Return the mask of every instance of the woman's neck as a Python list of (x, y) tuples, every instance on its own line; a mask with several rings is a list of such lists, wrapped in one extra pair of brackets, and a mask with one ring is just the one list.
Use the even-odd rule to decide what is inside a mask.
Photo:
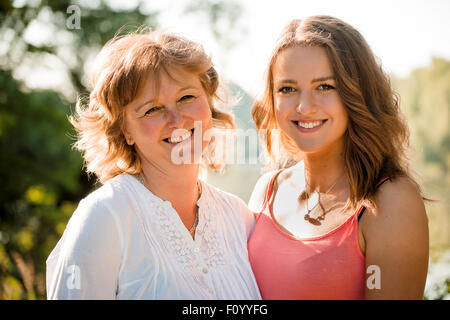
[(324, 193), (337, 182), (338, 185), (341, 180), (345, 180), (345, 164), (342, 152), (327, 152), (329, 153), (313, 154), (315, 153), (305, 154), (304, 160), (305, 174), (305, 180), (307, 184), (307, 191), (312, 192), (316, 191)]
[(195, 208), (199, 195), (198, 185), (197, 185), (199, 169), (199, 165), (188, 165), (184, 168), (181, 167), (171, 171), (162, 170), (150, 164), (146, 165), (143, 165), (143, 177), (146, 187), (155, 195), (164, 200), (170, 201), (172, 205), (179, 214), (189, 214), (189, 212)]

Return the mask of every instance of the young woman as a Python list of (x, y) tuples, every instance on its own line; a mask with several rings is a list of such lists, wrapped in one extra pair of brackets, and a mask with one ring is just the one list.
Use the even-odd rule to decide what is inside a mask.
[[(78, 149), (83, 152), (88, 172), (94, 173), (103, 185), (80, 202), (63, 235), (47, 261), (47, 293), (49, 299), (259, 299), (260, 295), (248, 260), (247, 239), (254, 224), (254, 217), (242, 200), (209, 185), (199, 179), (200, 159), (214, 152), (214, 147), (210, 147), (210, 128), (233, 128), (233, 117), (215, 107), (219, 80), (211, 61), (200, 45), (176, 35), (156, 31), (116, 37), (107, 43), (98, 56), (92, 80), (92, 90), (87, 107), (78, 106), (76, 115), (71, 121), (79, 132)], [(219, 165), (211, 161), (210, 166)]]
[(280, 169), (266, 174), (257, 182), (249, 204), (250, 209), (260, 213), (248, 245), (251, 264), (263, 299), (422, 299), (428, 265), (428, 232), (427, 219), (422, 195), (408, 168), (405, 152), (408, 145), (408, 130), (400, 112), (397, 97), (391, 88), (388, 77), (377, 63), (369, 47), (359, 32), (341, 20), (327, 16), (314, 16), (301, 20), (294, 20), (285, 28), (274, 50), (268, 66), (265, 92), (252, 111), (257, 128), (266, 130), (267, 138), (264, 142), (272, 163)]

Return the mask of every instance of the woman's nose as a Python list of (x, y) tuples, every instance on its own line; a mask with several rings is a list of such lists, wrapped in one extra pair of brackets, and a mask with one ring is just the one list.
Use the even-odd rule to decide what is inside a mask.
[(296, 108), (296, 111), (301, 114), (307, 114), (314, 113), (316, 109), (315, 106), (314, 100), (311, 94), (306, 92), (302, 92), (300, 96), (300, 100)]
[(183, 114), (178, 110), (174, 109), (176, 110), (170, 110), (167, 114), (168, 121), (168, 125), (169, 127), (178, 128), (183, 128), (185, 120), (185, 118)]

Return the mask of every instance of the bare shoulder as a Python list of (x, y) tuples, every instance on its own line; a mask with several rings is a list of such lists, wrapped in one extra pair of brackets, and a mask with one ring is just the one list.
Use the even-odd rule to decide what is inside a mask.
[(282, 171), (278, 176), (276, 180), (277, 184), (280, 185), (288, 181), (295, 180), (299, 180), (304, 181), (304, 165), (303, 161), (301, 161), (297, 163), (296, 164), (282, 170)]
[(275, 173), (275, 171), (269, 171), (271, 172), (267, 172), (260, 177), (256, 183), (253, 190), (250, 198), (248, 204), (249, 209), (254, 212), (258, 212), (262, 210), (262, 207), (265, 200), (266, 192), (267, 194), (268, 184), (269, 184), (271, 179)]
[(425, 209), (423, 200), (420, 191), (415, 183), (410, 179), (406, 177), (399, 177), (387, 181), (381, 185), (376, 195), (375, 201), (378, 209), (376, 209), (376, 214), (383, 218), (393, 218), (396, 216), (400, 218), (410, 217), (409, 218), (425, 216)]
[(367, 233), (375, 233), (378, 235), (383, 232), (394, 232), (397, 236), (403, 233), (411, 235), (416, 231), (424, 231), (427, 227), (428, 223), (424, 203), (420, 191), (414, 182), (406, 177), (399, 177), (387, 181), (381, 185), (376, 195), (375, 200), (376, 208), (369, 209), (370, 213), (367, 217), (367, 223), (365, 223)]
[(366, 287), (365, 294), (365, 299), (422, 299), (423, 295), (427, 272), (429, 248), (428, 222), (424, 204), (419, 190), (415, 183), (406, 177), (398, 177), (382, 184), (379, 188), (375, 197), (375, 208), (368, 209), (368, 213), (362, 218), (362, 231), (365, 242), (366, 265), (377, 265), (381, 271), (381, 290), (372, 290)]

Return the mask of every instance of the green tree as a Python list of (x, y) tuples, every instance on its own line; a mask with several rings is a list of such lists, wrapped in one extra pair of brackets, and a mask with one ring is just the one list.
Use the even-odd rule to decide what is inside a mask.
[(67, 219), (73, 211), (73, 202), (81, 191), (80, 172), (82, 165), (80, 156), (71, 149), (70, 128), (67, 118), (67, 103), (63, 102), (58, 94), (52, 91), (24, 92), (19, 82), (15, 81), (9, 72), (0, 70), (0, 85), (2, 89), (0, 101), (0, 178), (2, 182), (0, 189), (0, 285), (0, 298), (27, 298), (31, 299), (43, 297), (45, 291), (44, 278), (46, 257), (62, 232)]

